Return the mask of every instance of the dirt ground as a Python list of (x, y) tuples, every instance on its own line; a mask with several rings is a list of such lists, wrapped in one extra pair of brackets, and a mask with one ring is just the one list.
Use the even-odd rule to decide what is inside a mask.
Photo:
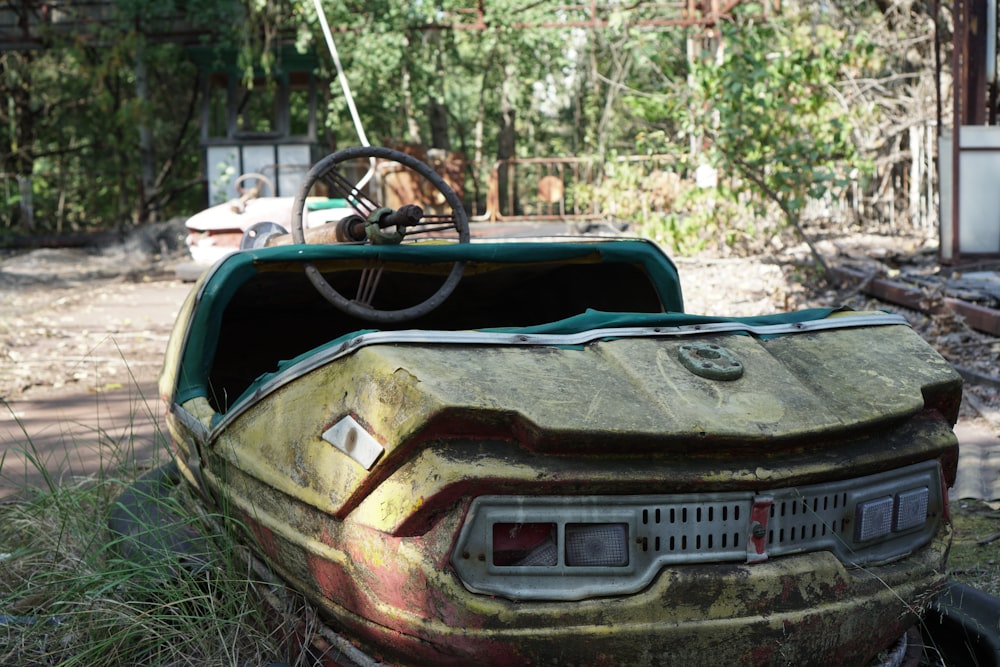
[[(0, 253), (0, 397), (9, 402), (51, 396), (68, 391), (98, 393), (147, 382), (156, 377), (169, 331), (181, 302), (192, 284), (177, 279), (175, 268), (188, 263), (188, 256), (176, 239), (184, 232), (168, 226), (155, 233), (142, 234), (102, 248), (68, 248)], [(701, 257), (676, 259), (683, 282), (687, 311), (736, 315), (758, 315), (805, 305), (810, 299), (804, 287), (788, 282), (786, 268), (771, 260)]]
[[(131, 465), (147, 466), (164, 456), (165, 441), (160, 431), (163, 409), (154, 385), (169, 334), (180, 305), (192, 286), (176, 278), (175, 268), (188, 260), (182, 245), (183, 226), (175, 222), (148, 229), (100, 249), (69, 248), (11, 252), (0, 251), (0, 448), (0, 497), (25, 484), (46, 483), (40, 467), (63, 483), (79, 474), (90, 475), (96, 469), (116, 471)], [(888, 308), (884, 303), (869, 301), (857, 288), (820, 286), (817, 274), (804, 270), (809, 253), (805, 245), (786, 249), (780, 257), (724, 258), (712, 256), (677, 258), (687, 311), (728, 315), (757, 315), (805, 307), (847, 304), (856, 308)], [(934, 267), (933, 244), (917, 237), (857, 236), (818, 243), (825, 258), (870, 271), (892, 272), (902, 263)], [(947, 316), (929, 317), (899, 309), (951, 362), (992, 379), (1000, 368), (1000, 340), (969, 330), (959, 319)], [(963, 408), (962, 421), (976, 428), (981, 436), (995, 439), (1000, 430), (1000, 381), (978, 383), (966, 390), (973, 400)]]
[(172, 264), (182, 255), (177, 224), (133, 236), (103, 248), (68, 248), (0, 253), (0, 457), (0, 497), (13, 493), (21, 487), (73, 482), (97, 474), (129, 474), (130, 467), (148, 467), (165, 455), (165, 440), (160, 432), (163, 410), (155, 387), (167, 339), (180, 305), (192, 286), (174, 279)]
[[(30, 251), (0, 251), (0, 398), (10, 401), (70, 389), (97, 392), (128, 384), (131, 374), (143, 380), (155, 376), (179, 304), (177, 300), (190, 288), (174, 279), (173, 265), (185, 255), (182, 246), (183, 225), (173, 222), (129, 237), (120, 242), (100, 248), (46, 248)], [(128, 372), (122, 375), (126, 360)]]

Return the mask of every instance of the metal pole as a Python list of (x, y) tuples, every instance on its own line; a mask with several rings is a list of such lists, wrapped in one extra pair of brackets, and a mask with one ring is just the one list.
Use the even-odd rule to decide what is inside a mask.
[(961, 128), (963, 115), (963, 76), (966, 55), (965, 46), (967, 44), (966, 21), (967, 6), (964, 0), (955, 0), (953, 7), (954, 14), (953, 53), (953, 126), (952, 149), (952, 177), (951, 262), (956, 264), (960, 258), (960, 245), (959, 241), (960, 189)]

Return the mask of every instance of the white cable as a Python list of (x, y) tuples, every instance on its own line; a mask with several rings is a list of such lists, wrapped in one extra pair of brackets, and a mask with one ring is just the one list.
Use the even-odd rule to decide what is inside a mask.
[[(332, 34), (321, 5), (321, 0), (314, 0), (314, 5), (324, 33), (328, 48), (334, 61), (349, 110), (360, 142), (362, 146), (370, 146), (354, 102), (353, 96), (335, 45)], [(369, 161), (369, 170), (353, 188), (360, 190), (364, 188), (375, 173), (375, 160), (373, 156)]]
[(346, 101), (350, 112), (360, 141), (363, 146), (370, 146), (361, 123), (347, 79), (345, 74), (327, 21), (320, 0), (313, 0), (316, 10), (329, 49), (335, 64), (338, 73), (338, 77), (345, 95)]

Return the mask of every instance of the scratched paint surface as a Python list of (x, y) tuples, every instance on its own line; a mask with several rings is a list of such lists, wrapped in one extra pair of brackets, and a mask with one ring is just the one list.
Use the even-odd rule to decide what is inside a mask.
[[(248, 539), (288, 582), (311, 597), (332, 626), (388, 662), (451, 665), (484, 664), (863, 664), (916, 621), (920, 603), (941, 581), (951, 531), (944, 523), (931, 543), (905, 559), (862, 569), (847, 567), (828, 552), (801, 554), (750, 564), (707, 564), (668, 568), (636, 595), (565, 602), (527, 602), (469, 593), (450, 565), (454, 543), (473, 497), (483, 494), (654, 494), (779, 488), (877, 472), (916, 461), (939, 459), (947, 480), (955, 479), (955, 440), (950, 427), (958, 406), (959, 379), (936, 354), (905, 326), (792, 335), (764, 340), (736, 334), (699, 337), (724, 347), (744, 368), (736, 380), (702, 377), (680, 362), (678, 339), (620, 339), (573, 347), (502, 347), (373, 345), (313, 371), (261, 400), (208, 441), (214, 411), (203, 398), (178, 406), (167, 421), (186, 477), (209, 487), (248, 526)], [(349, 414), (385, 449), (369, 471), (319, 435)], [(160, 391), (171, 401), (178, 347), (172, 341)]]

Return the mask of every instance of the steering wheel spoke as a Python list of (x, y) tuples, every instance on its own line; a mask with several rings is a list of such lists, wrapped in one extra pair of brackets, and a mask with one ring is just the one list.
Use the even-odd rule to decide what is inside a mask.
[(454, 230), (454, 221), (451, 216), (435, 215), (425, 216), (420, 223), (413, 225), (407, 227), (407, 236), (416, 235), (420, 235), (425, 238), (447, 237)]
[(320, 175), (319, 180), (326, 186), (329, 196), (346, 200), (351, 207), (362, 217), (366, 217), (379, 208), (379, 204), (368, 196), (338, 170), (332, 169)]
[[(255, 198), (265, 191), (268, 196), (274, 196), (275, 191), (273, 183), (268, 177), (261, 173), (252, 172), (243, 174), (234, 181), (234, 189), (241, 198)], [(252, 180), (253, 184), (245, 187), (244, 183)]]
[[(398, 244), (408, 237), (443, 239), (464, 243), (469, 243), (468, 219), (461, 201), (440, 175), (420, 160), (395, 150), (378, 147), (357, 147), (336, 152), (317, 162), (309, 172), (294, 201), (291, 219), (291, 236), (295, 243), (307, 243), (305, 229), (306, 201), (315, 186), (320, 183), (328, 196), (345, 200), (356, 215), (343, 221), (336, 234), (337, 241), (387, 245)], [(335, 306), (344, 312), (368, 321), (386, 323), (410, 320), (425, 315), (438, 306), (451, 294), (464, 273), (464, 262), (455, 262), (437, 291), (414, 305), (394, 310), (383, 310), (376, 306), (376, 296), (388, 265), (381, 259), (371, 259), (362, 270), (355, 298), (349, 299), (339, 292), (313, 264), (306, 265), (306, 275), (320, 293)], [(384, 173), (375, 168), (377, 159), (392, 167)], [(332, 238), (328, 235), (316, 234), (312, 240)], [(358, 178), (359, 166), (369, 170)]]
[(385, 265), (381, 260), (375, 259), (371, 259), (362, 270), (357, 295), (354, 301), (370, 309)]

